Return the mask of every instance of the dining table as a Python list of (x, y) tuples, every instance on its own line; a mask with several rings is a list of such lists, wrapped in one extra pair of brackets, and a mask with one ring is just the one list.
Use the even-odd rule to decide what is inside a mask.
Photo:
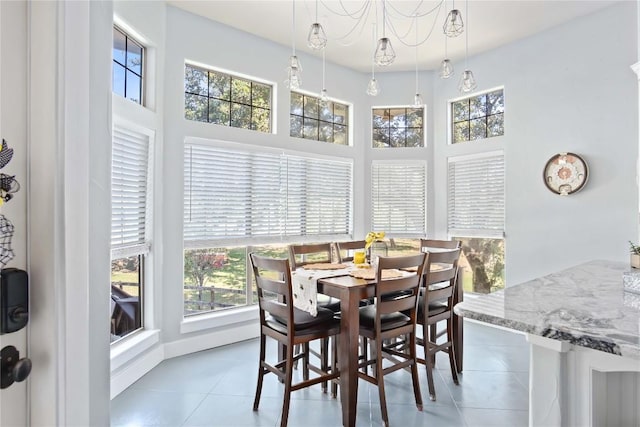
[[(317, 292), (340, 299), (341, 314), (340, 316), (341, 322), (339, 344), (339, 350), (338, 364), (340, 372), (340, 396), (342, 408), (342, 419), (344, 427), (352, 427), (356, 426), (359, 352), (359, 311), (360, 301), (375, 296), (375, 279), (356, 278), (351, 275), (341, 275), (339, 276), (320, 278), (317, 282)], [(462, 320), (456, 315), (454, 319), (454, 349), (458, 363), (458, 371), (462, 371)], [(455, 294), (454, 303), (462, 300), (462, 290), (457, 286), (459, 291)]]

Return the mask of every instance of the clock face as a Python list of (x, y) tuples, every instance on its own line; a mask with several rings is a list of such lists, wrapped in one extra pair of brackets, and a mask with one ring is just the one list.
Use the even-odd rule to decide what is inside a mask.
[(547, 163), (544, 170), (544, 178), (546, 186), (554, 193), (562, 195), (568, 195), (576, 192), (583, 188), (587, 180), (588, 174), (588, 168), (586, 163), (579, 155), (572, 153), (567, 152), (560, 153), (552, 157)]

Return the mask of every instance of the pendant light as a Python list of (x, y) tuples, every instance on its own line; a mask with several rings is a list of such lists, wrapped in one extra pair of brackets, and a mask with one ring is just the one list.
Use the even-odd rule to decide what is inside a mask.
[(318, 0), (316, 0), (315, 4), (316, 8), (315, 13), (316, 17), (315, 22), (311, 25), (307, 39), (309, 47), (315, 50), (321, 50), (325, 48), (327, 43), (327, 38), (324, 30), (322, 26), (318, 20)]
[(462, 33), (464, 29), (464, 25), (461, 14), (459, 10), (455, 9), (455, 0), (453, 3), (452, 10), (448, 14), (446, 18), (445, 22), (443, 26), (443, 33), (449, 37), (456, 37)]
[(392, 46), (391, 42), (386, 36), (386, 7), (385, 0), (382, 0), (383, 16), (382, 15), (383, 33), (383, 37), (378, 40), (378, 44), (376, 49), (374, 58), (376, 63), (381, 66), (387, 66), (391, 64), (394, 60), (396, 56), (395, 52)]
[(328, 93), (325, 87), (325, 74), (326, 70), (325, 65), (325, 50), (323, 50), (322, 53), (322, 89), (320, 93), (320, 106), (324, 108), (325, 107), (327, 107), (329, 101), (328, 97)]
[(301, 86), (302, 82), (301, 77), (302, 72), (302, 68), (300, 63), (296, 55), (295, 46), (295, 0), (292, 0), (292, 7), (293, 11), (292, 16), (292, 54), (289, 59), (289, 63), (287, 69), (287, 78), (285, 82), (286, 87), (290, 89), (297, 89)]
[(468, 18), (469, 14), (468, 9), (468, 0), (466, 0), (467, 24), (466, 38), (465, 45), (465, 70), (462, 75), (458, 88), (461, 93), (467, 93), (476, 89), (477, 85), (475, 78), (471, 70), (470, 71), (467, 64), (468, 56), (468, 35), (469, 31), (468, 24)]
[(375, 63), (376, 29), (376, 25), (377, 24), (373, 23), (372, 28), (372, 34), (373, 48), (372, 53), (371, 74), (371, 78), (367, 86), (366, 93), (371, 96), (377, 96), (379, 92), (379, 86), (377, 81), (375, 77)]
[(448, 37), (445, 37), (445, 59), (441, 62), (440, 67), (439, 75), (441, 79), (447, 79), (452, 76), (454, 72), (454, 68), (452, 62), (448, 58), (448, 51), (447, 47), (448, 41)]
[(418, 71), (418, 33), (417, 18), (417, 14), (414, 19), (415, 31), (415, 87), (416, 87), (413, 105), (417, 107), (424, 105), (424, 102), (422, 96), (419, 92), (418, 87), (419, 89), (418, 80), (419, 82)]

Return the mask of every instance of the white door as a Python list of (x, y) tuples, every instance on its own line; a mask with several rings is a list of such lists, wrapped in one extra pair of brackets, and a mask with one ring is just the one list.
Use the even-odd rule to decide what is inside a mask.
[[(27, 156), (26, 152), (27, 142), (27, 126), (26, 122), (27, 112), (27, 7), (26, 2), (2, 2), (0, 4), (0, 135), (14, 151), (12, 159), (0, 172), (12, 176), (20, 183), (21, 188), (10, 201), (0, 206), (0, 213), (14, 225), (14, 234), (11, 240), (11, 247), (15, 255), (5, 266), (27, 270), (26, 231), (27, 227), (26, 220)], [(0, 426), (24, 426), (28, 425), (27, 381), (17, 382), (7, 388), (0, 390)], [(19, 351), (21, 358), (28, 356), (27, 341), (28, 327), (13, 333), (0, 335), (0, 348), (11, 345)]]

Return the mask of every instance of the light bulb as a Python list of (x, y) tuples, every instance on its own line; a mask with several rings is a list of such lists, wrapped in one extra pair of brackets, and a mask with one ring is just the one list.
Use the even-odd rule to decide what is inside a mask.
[(323, 106), (325, 106), (328, 102), (329, 101), (328, 97), (328, 93), (326, 89), (324, 88), (323, 88), (320, 94), (320, 101)]
[(477, 84), (474, 77), (473, 73), (469, 70), (465, 70), (462, 75), (458, 88), (459, 88), (460, 92), (466, 93), (471, 91), (477, 88)]
[(324, 49), (327, 43), (327, 38), (323, 28), (320, 23), (312, 23), (308, 36), (308, 46), (313, 49), (318, 50)]
[(297, 68), (300, 71), (302, 71), (301, 63), (299, 61), (296, 55), (292, 55), (289, 59), (289, 67), (293, 68)]
[(449, 37), (456, 37), (463, 32), (464, 25), (460, 11), (456, 9), (452, 9), (447, 16), (447, 17), (443, 26), (443, 33)]
[(377, 80), (373, 76), (369, 81), (368, 85), (367, 86), (366, 93), (371, 96), (377, 96), (379, 92), (379, 86)]
[(439, 75), (441, 79), (446, 79), (450, 78), (453, 74), (454, 73), (454, 69), (453, 65), (449, 59), (444, 59), (441, 63)]
[(302, 68), (297, 56), (292, 55), (289, 60), (289, 65), (287, 68), (287, 78), (284, 82), (287, 88), (292, 89), (297, 89), (301, 86), (302, 82), (301, 76)]
[(414, 101), (413, 105), (417, 107), (424, 105), (424, 102), (422, 97), (421, 94), (417, 93), (416, 93), (414, 97)]
[(394, 60), (396, 56), (395, 52), (389, 39), (385, 37), (379, 39), (375, 53), (375, 63), (382, 66), (386, 66), (391, 64)]

